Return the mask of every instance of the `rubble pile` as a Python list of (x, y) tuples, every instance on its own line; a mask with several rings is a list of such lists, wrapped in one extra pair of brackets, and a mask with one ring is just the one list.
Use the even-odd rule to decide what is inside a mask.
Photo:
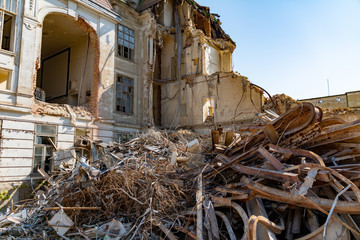
[[(171, 131), (159, 131), (151, 130), (124, 144), (116, 143), (105, 144), (86, 139), (81, 142), (83, 146), (67, 150), (77, 160), (72, 163), (57, 155), (59, 171), (50, 177), (40, 169), (47, 182), (35, 193), (33, 198), (11, 206), (6, 214), (0, 218), (0, 227), (3, 235), (21, 239), (54, 239), (60, 236), (65, 239), (232, 239), (360, 239), (359, 225), (360, 221), (360, 163), (360, 120), (348, 122), (335, 118), (323, 119), (322, 110), (309, 103), (301, 103), (267, 124), (261, 129), (246, 136), (224, 131), (214, 130), (211, 137), (201, 137), (187, 130)], [(88, 149), (80, 155), (80, 150)]]
[(264, 110), (270, 110), (278, 114), (280, 114), (284, 113), (294, 107), (296, 107), (299, 103), (299, 102), (284, 94), (278, 94), (274, 95), (270, 98), (265, 98), (264, 107), (263, 105)]
[(340, 118), (347, 122), (352, 121), (354, 121), (360, 118), (360, 109), (356, 108), (352, 108), (348, 107), (344, 108), (345, 107), (339, 107), (341, 108), (329, 109), (324, 109), (323, 107), (324, 115), (327, 118), (337, 117), (335, 118)]
[[(124, 144), (115, 143), (107, 144), (98, 143), (86, 138), (78, 139), (76, 148), (65, 150), (60, 150), (56, 153), (54, 164), (59, 172), (50, 177), (42, 169), (38, 170), (46, 178), (47, 185), (43, 189), (36, 192), (34, 198), (27, 200), (24, 205), (15, 204), (14, 210), (9, 212), (0, 219), (0, 226), (3, 234), (33, 239), (65, 237), (87, 236), (91, 238), (116, 237), (139, 239), (138, 234), (142, 238), (153, 239), (152, 228), (159, 225), (163, 229), (173, 226), (181, 213), (192, 206), (195, 197), (191, 192), (191, 187), (186, 186), (179, 176), (189, 167), (200, 151), (211, 150), (211, 142), (187, 130), (169, 131), (161, 131), (151, 130)], [(111, 222), (115, 229), (119, 227), (121, 231), (115, 234), (111, 233), (112, 229)], [(69, 226), (65, 232), (61, 226), (66, 224), (67, 218)], [(82, 150), (85, 156), (79, 157), (76, 153)], [(54, 224), (50, 224), (53, 218), (59, 221)], [(77, 230), (73, 233), (66, 233), (70, 229)], [(72, 163), (73, 156), (77, 162)], [(68, 155), (72, 156), (69, 161)]]
[(224, 185), (217, 185), (211, 193), (213, 202), (222, 205), (240, 203), (246, 213), (249, 220), (242, 218), (245, 223), (243, 233), (251, 239), (268, 239), (276, 237), (282, 239), (291, 239), (295, 238), (308, 239), (350, 239), (350, 232), (353, 238), (359, 239), (360, 234), (358, 226), (360, 222), (358, 218), (360, 203), (359, 187), (360, 129), (360, 120), (346, 123), (341, 119), (334, 118), (322, 120), (322, 110), (309, 103), (302, 103), (266, 126), (261, 130), (243, 139), (236, 140), (225, 150), (218, 148), (222, 153), (218, 154), (212, 164), (213, 168), (202, 170), (205, 181), (224, 178)]

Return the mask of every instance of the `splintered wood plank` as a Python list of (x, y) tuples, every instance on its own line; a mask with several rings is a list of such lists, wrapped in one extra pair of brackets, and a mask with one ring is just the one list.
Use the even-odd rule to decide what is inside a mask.
[(215, 240), (220, 240), (220, 235), (219, 228), (215, 212), (213, 204), (209, 198), (207, 197), (204, 202), (203, 206), (205, 211), (205, 226), (208, 231), (208, 236)]
[(291, 154), (297, 156), (303, 156), (312, 159), (320, 164), (320, 165), (325, 166), (325, 164), (323, 160), (320, 156), (315, 153), (311, 151), (300, 149), (290, 149), (278, 146), (271, 144), (269, 144), (269, 150), (271, 151), (280, 153), (285, 154)]
[(315, 183), (315, 178), (317, 174), (318, 170), (317, 168), (313, 168), (309, 170), (306, 178), (302, 185), (300, 187), (297, 193), (298, 194), (304, 196), (305, 196), (310, 188), (312, 188), (314, 181)]
[(204, 231), (203, 230), (203, 214), (202, 210), (203, 192), (203, 183), (202, 174), (200, 173), (198, 177), (197, 184), (196, 200), (197, 216), (196, 226), (197, 240), (203, 240)]
[(285, 166), (277, 159), (262, 146), (260, 146), (258, 150), (259, 153), (265, 158), (278, 170), (284, 170), (285, 168)]
[(245, 190), (234, 189), (223, 187), (219, 187), (221, 186), (215, 188), (215, 190), (219, 192), (232, 194), (239, 195), (245, 194), (248, 195), (249, 191)]
[(58, 207), (46, 207), (44, 208), (43, 209), (43, 210), (47, 211), (58, 210), (62, 210), (60, 209), (67, 210), (101, 210), (101, 207), (60, 207), (62, 208)]
[(322, 134), (305, 143), (303, 143), (302, 148), (313, 148), (326, 145), (329, 144), (343, 141), (351, 139), (360, 137), (360, 120), (350, 123), (346, 123), (339, 126), (337, 125), (328, 129)]
[(234, 137), (234, 132), (232, 131), (230, 132), (226, 132), (225, 137), (225, 146), (229, 146), (233, 141)]
[[(293, 183), (295, 182), (300, 183), (300, 181), (298, 177), (298, 174), (287, 172), (278, 171), (260, 168), (250, 167), (244, 165), (238, 164), (233, 164), (232, 163), (231, 168), (239, 172), (244, 174), (260, 176), (266, 178), (278, 181), (282, 181), (284, 182), (289, 181)], [(231, 160), (224, 155), (223, 154), (219, 154), (216, 158), (227, 164), (231, 161)]]
[(303, 209), (304, 208), (297, 207), (295, 210), (293, 220), (292, 228), (292, 232), (293, 234), (297, 234), (300, 233), (301, 225), (301, 220)]
[[(333, 200), (315, 197), (307, 197), (311, 202), (304, 201), (304, 197), (297, 195), (277, 189), (265, 186), (261, 184), (257, 183), (250, 179), (243, 177), (242, 180), (246, 185), (250, 189), (254, 191), (258, 197), (266, 199), (273, 201), (281, 202), (312, 209), (317, 209), (313, 206), (316, 205), (327, 211), (330, 210), (334, 202)], [(336, 208), (335, 206), (334, 212), (341, 213), (360, 214), (360, 202), (337, 201)]]
[(214, 196), (211, 196), (211, 199), (215, 204), (220, 205), (231, 206), (231, 199), (227, 198), (218, 197)]
[(308, 223), (310, 232), (312, 232), (319, 228), (320, 227), (317, 216), (311, 209), (306, 209), (307, 214), (307, 218), (306, 219)]
[(215, 149), (215, 145), (220, 143), (220, 135), (219, 131), (215, 130), (213, 130), (211, 131), (212, 139), (212, 148)]
[(279, 136), (277, 132), (273, 126), (274, 125), (269, 124), (268, 125), (267, 124), (265, 128), (264, 126), (263, 132), (264, 132), (266, 136), (272, 144), (277, 144), (278, 140), (279, 140)]

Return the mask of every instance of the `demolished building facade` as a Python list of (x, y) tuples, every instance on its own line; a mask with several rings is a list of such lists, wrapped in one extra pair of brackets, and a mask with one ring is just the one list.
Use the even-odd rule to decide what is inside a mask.
[[(5, 2), (3, 6), (0, 63), (1, 82), (0, 101), (1, 150), (0, 155), (0, 238), (15, 239), (100, 239), (272, 239), (360, 239), (359, 217), (360, 209), (360, 120), (348, 121), (337, 116), (332, 117), (313, 103), (296, 101), (283, 94), (270, 97), (263, 103), (262, 89), (232, 70), (231, 56), (236, 44), (222, 31), (217, 15), (191, 1), (145, 0), (141, 1), (71, 0), (26, 0), (22, 2)], [(138, 131), (144, 131), (129, 142), (118, 143)], [(188, 126), (200, 132), (211, 130), (211, 134), (199, 134), (184, 128)], [(255, 113), (259, 113), (251, 125), (247, 125)], [(170, 129), (147, 128), (153, 125)], [(27, 180), (31, 183), (31, 188), (22, 183)], [(29, 189), (28, 195), (21, 190), (25, 188)]]
[(86, 136), (106, 142), (125, 140), (135, 133), (151, 125), (163, 127), (192, 127), (202, 132), (214, 124), (228, 125), (247, 122), (262, 108), (263, 98), (262, 91), (232, 69), (232, 54), (236, 45), (221, 28), (219, 20), (206, 7), (202, 7), (192, 1), (126, 1), (114, 0), (109, 2), (105, 0), (5, 0), (1, 6), (2, 18), (2, 31), (0, 57), (0, 115), (1, 127), (0, 180), (3, 189), (9, 188), (12, 184), (20, 181), (41, 179), (37, 167), (51, 172), (51, 157), (55, 147), (59, 149), (71, 148), (78, 136)]

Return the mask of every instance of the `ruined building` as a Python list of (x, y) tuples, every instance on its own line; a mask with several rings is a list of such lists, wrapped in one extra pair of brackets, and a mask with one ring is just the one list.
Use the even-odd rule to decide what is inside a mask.
[(50, 172), (52, 168), (51, 158), (54, 148), (63, 149), (72, 147), (77, 137), (85, 135), (105, 142), (126, 140), (132, 134), (152, 125), (163, 127), (192, 127), (197, 130), (204, 131), (215, 124), (227, 125), (245, 123), (261, 110), (263, 98), (261, 90), (250, 84), (246, 78), (232, 71), (232, 54), (236, 44), (222, 30), (217, 16), (210, 13), (209, 8), (200, 6), (193, 1), (160, 0), (5, 0), (1, 4), (0, 71), (0, 124), (1, 128), (0, 179), (2, 186), (20, 181), (42, 179), (37, 172), (38, 167)]

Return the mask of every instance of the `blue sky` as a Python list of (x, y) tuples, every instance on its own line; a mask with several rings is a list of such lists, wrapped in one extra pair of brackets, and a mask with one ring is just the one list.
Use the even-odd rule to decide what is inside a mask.
[(330, 95), (340, 94), (350, 91), (360, 90), (360, 0), (195, 0), (201, 5), (210, 6), (210, 12), (219, 14), (222, 28), (230, 35), (237, 45), (233, 55), (233, 64), (234, 70), (247, 77), (252, 82), (263, 87), (272, 94), (284, 93), (295, 99), (302, 99), (328, 95), (327, 79), (329, 79)]

